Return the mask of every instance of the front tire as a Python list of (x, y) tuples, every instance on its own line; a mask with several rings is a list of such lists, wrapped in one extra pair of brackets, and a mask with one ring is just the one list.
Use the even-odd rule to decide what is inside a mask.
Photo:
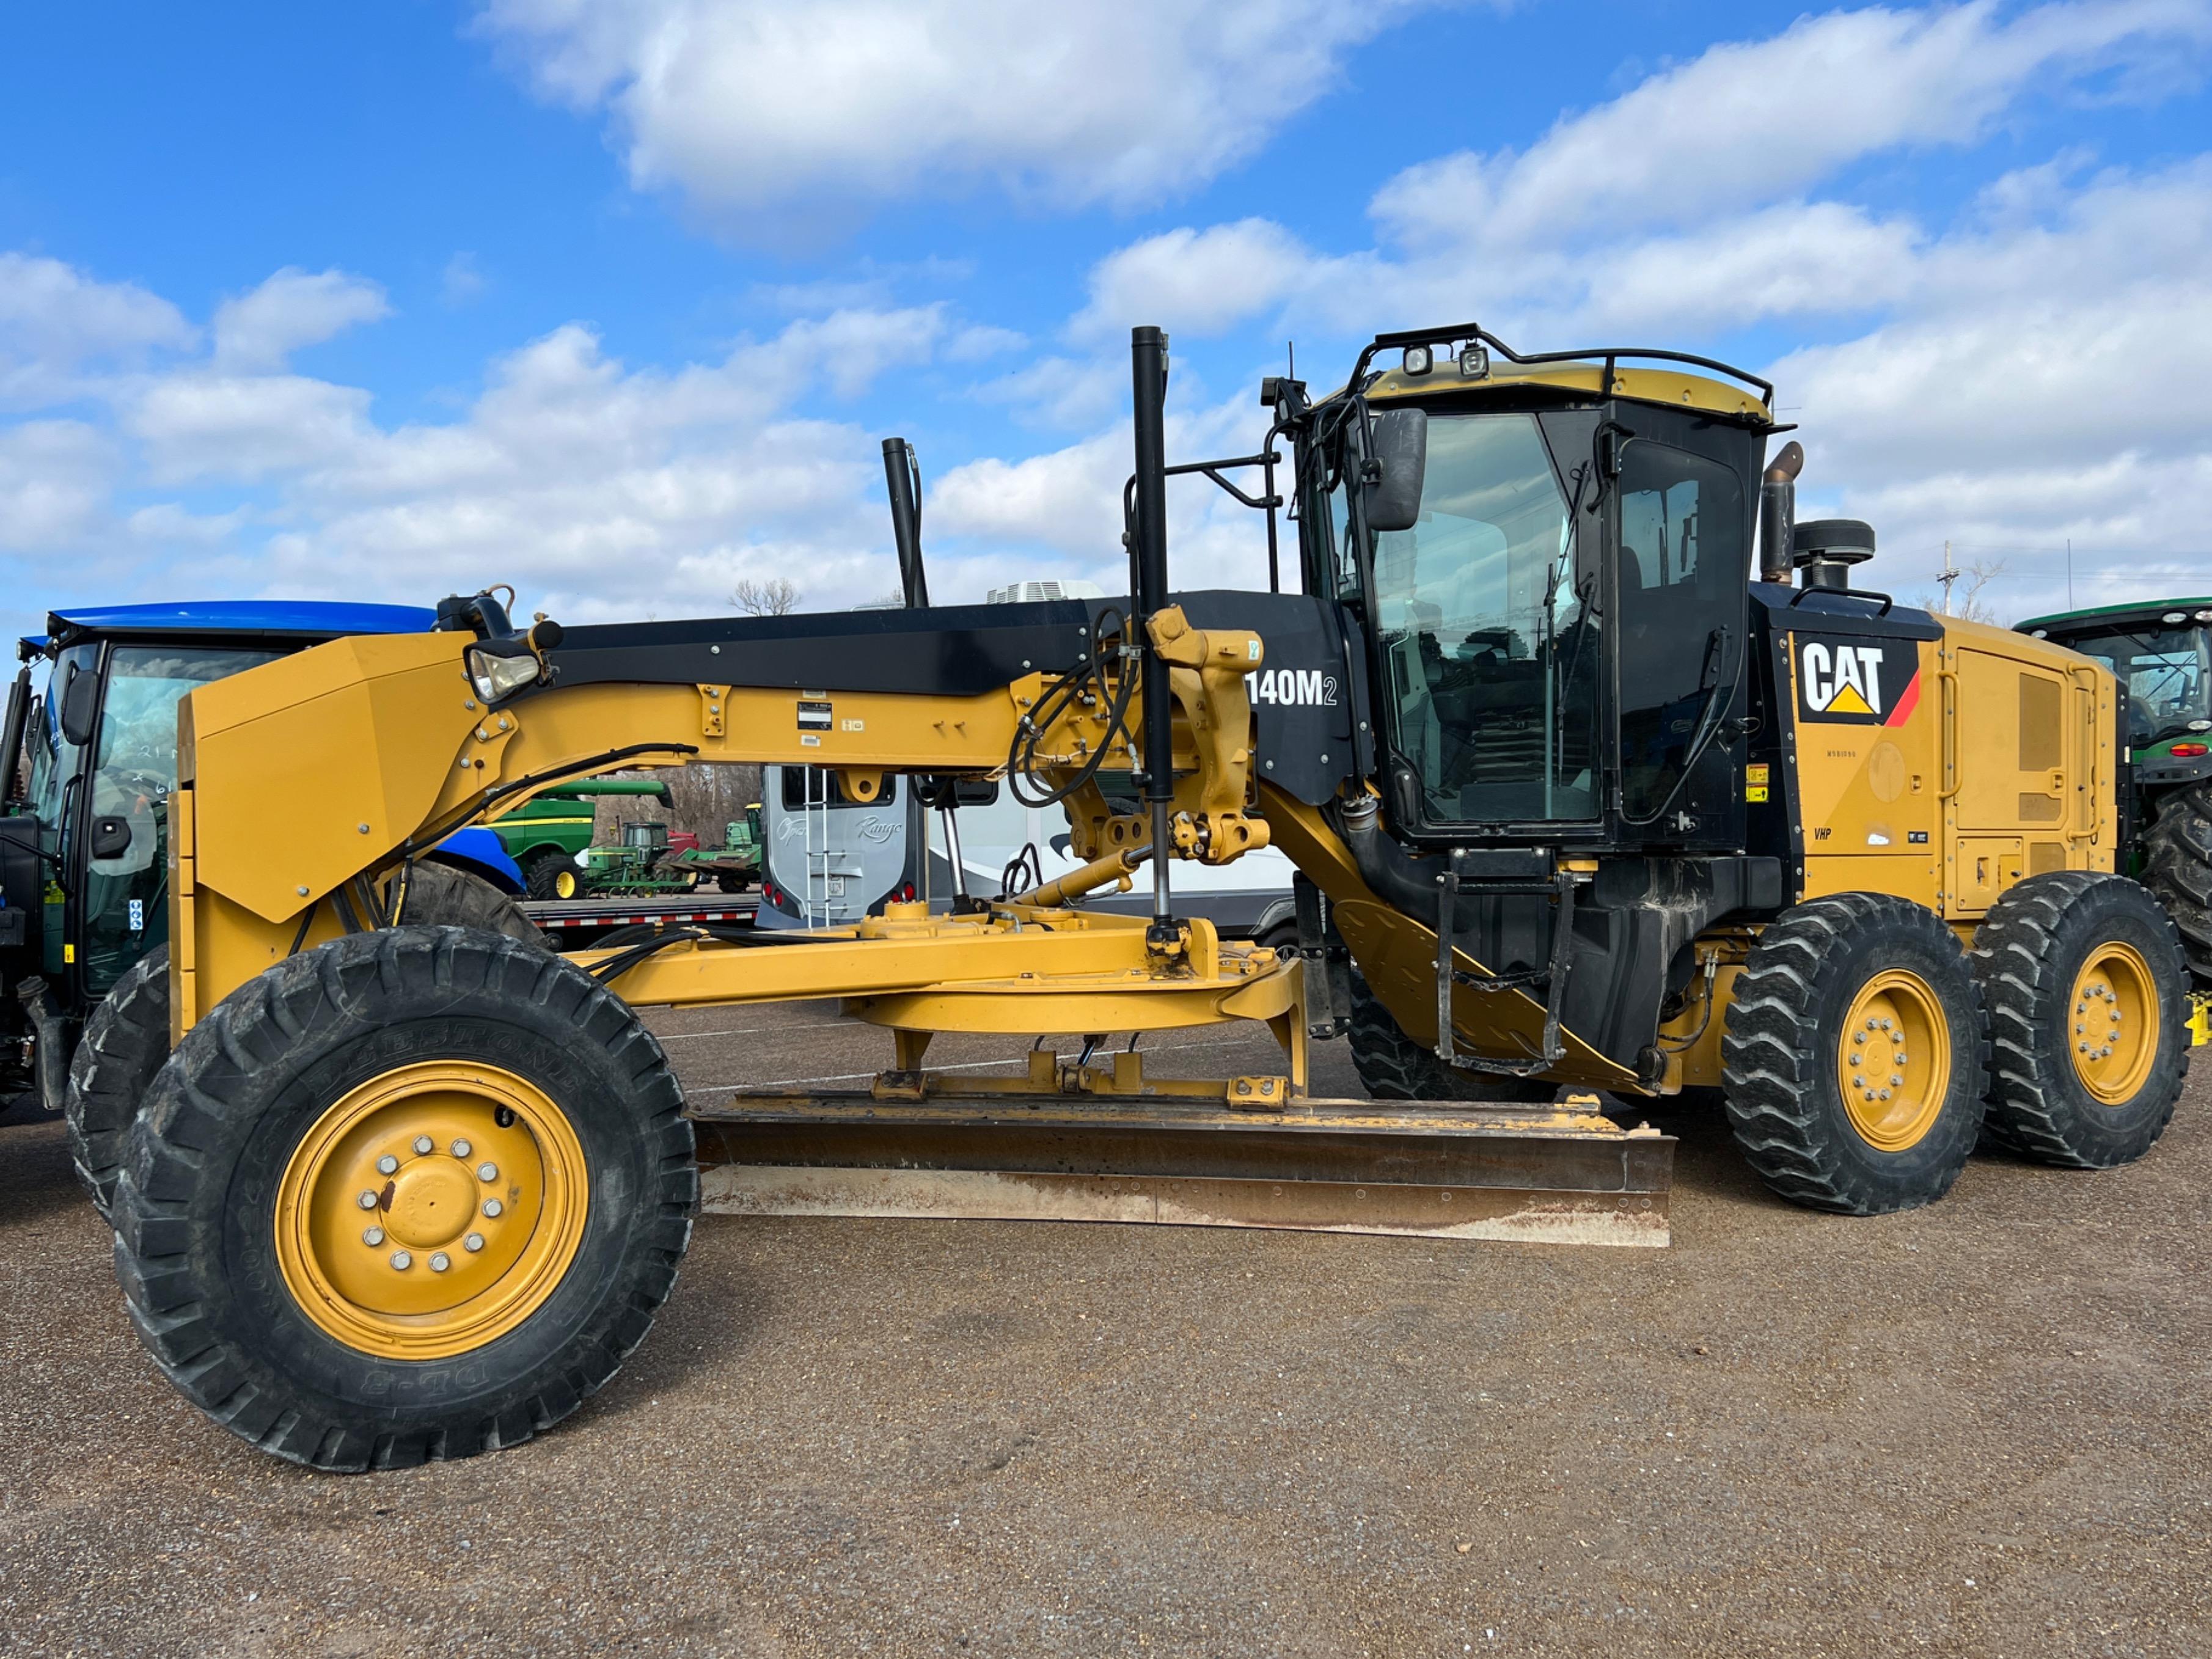
[(534, 855), (525, 871), (525, 884), (527, 896), (533, 900), (550, 900), (562, 896), (558, 889), (559, 879), (564, 871), (573, 872), (575, 867), (570, 856), (557, 850), (550, 850)]
[(1724, 1021), (1723, 1091), (1735, 1139), (1758, 1175), (1777, 1194), (1807, 1206), (1860, 1216), (1921, 1206), (1947, 1194), (1974, 1147), (1983, 1121), (1988, 1037), (1980, 992), (1955, 936), (1931, 910), (1890, 895), (1854, 893), (1819, 897), (1789, 909), (1765, 929), (1738, 979)]
[[(152, 950), (112, 987), (89, 1018), (72, 1064), (64, 1105), (74, 1167), (103, 1220), (113, 1224), (112, 1192), (128, 1145), (129, 1133), (153, 1081), (169, 1055), (170, 1016), (167, 945)], [(404, 920), (417, 924), (477, 927), (542, 947), (547, 940), (514, 902), (489, 882), (469, 871), (434, 861), (415, 866), (399, 895)], [(386, 904), (392, 902), (396, 878), (387, 881), (381, 893)]]
[(130, 1130), (151, 1081), (168, 1056), (170, 1032), (169, 951), (165, 944), (149, 951), (112, 986), (89, 1018), (71, 1065), (64, 1106), (73, 1167), (103, 1220), (112, 1222), (112, 1195), (125, 1158)]
[(2187, 959), (2174, 921), (2144, 886), (2118, 875), (2065, 871), (2028, 878), (2004, 893), (1978, 931), (1971, 959), (1988, 999), (1993, 1040), (1992, 1074), (1986, 1130), (1997, 1143), (2045, 1163), (2082, 1169), (2110, 1168), (2142, 1158), (2163, 1133), (2180, 1095), (2190, 1060)]
[(402, 927), (344, 938), (289, 959), (240, 988), (191, 1030), (155, 1080), (116, 1193), (116, 1262), (136, 1328), (167, 1375), (202, 1410), (240, 1437), (288, 1460), (339, 1472), (401, 1466), (510, 1446), (561, 1420), (611, 1376), (670, 1291), (688, 1243), (697, 1193), (691, 1128), (665, 1054), (629, 1008), (571, 963), (502, 935), (449, 927)]

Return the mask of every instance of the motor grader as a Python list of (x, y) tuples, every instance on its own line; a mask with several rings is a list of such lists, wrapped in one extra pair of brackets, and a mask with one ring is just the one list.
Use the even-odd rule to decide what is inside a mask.
[[(579, 628), (515, 623), (488, 593), (444, 604), (434, 632), (341, 641), (197, 690), (181, 708), (170, 844), (173, 1052), (151, 1083), (117, 1196), (117, 1263), (138, 1330), (177, 1386), (220, 1422), (270, 1451), (329, 1469), (384, 1467), (513, 1444), (568, 1414), (641, 1340), (675, 1279), (702, 1189), (725, 1207), (1068, 1215), (1607, 1243), (1663, 1243), (1670, 1139), (1595, 1101), (1717, 1103), (1763, 1180), (1799, 1202), (1863, 1215), (1939, 1198), (1984, 1133), (2050, 1162), (2101, 1168), (2140, 1156), (2172, 1113), (2188, 1057), (2184, 958), (2166, 913), (2113, 866), (2117, 715), (2110, 672), (2049, 643), (1914, 611), (1850, 582), (1874, 538), (1862, 524), (1793, 524), (1798, 446), (1776, 453), (1772, 387), (1721, 362), (1664, 351), (1517, 353), (1471, 325), (1377, 336), (1334, 394), (1269, 378), (1267, 440), (1255, 455), (1169, 467), (1162, 449), (1167, 338), (1135, 330), (1127, 598)], [(1021, 891), (932, 895), (839, 929), (757, 933), (689, 927), (566, 958), (497, 933), (410, 922), (413, 861), (451, 831), (578, 776), (709, 760), (824, 766), (861, 801), (899, 777), (939, 805), (988, 781), (1067, 811), (1080, 871)], [(866, 1091), (687, 1103), (639, 1007), (826, 998), (891, 1036), (890, 1064)], [(1172, 478), (1211, 480), (1267, 514), (1273, 591), (1170, 592), (1164, 502)], [(1174, 871), (1268, 846), (1299, 870), (1297, 951), (1228, 942), (1176, 908)], [(1242, 1020), (1276, 1037), (1275, 1069), (1210, 1080), (1157, 1075), (1141, 1036)], [(996, 1033), (1031, 1048), (1025, 1073), (976, 1081), (929, 1068), (938, 1032)], [(1308, 1099), (1308, 1041), (1346, 1036), (1373, 1100)], [(903, 466), (890, 481), (909, 594), (920, 588), (913, 493)], [(1147, 885), (1148, 915), (1103, 914), (1086, 894)], [(296, 833), (276, 852), (258, 833), (280, 792)]]

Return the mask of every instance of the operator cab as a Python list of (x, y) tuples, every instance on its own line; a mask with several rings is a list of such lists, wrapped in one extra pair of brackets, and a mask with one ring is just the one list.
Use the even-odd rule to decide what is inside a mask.
[[(1492, 337), (1468, 329), (1377, 338), (1348, 386), (1297, 420), (1297, 495), (1307, 591), (1364, 613), (1386, 810), (1405, 841), (1459, 845), (1480, 838), (1597, 850), (1740, 848), (1749, 575), (1762, 449), (1772, 425), (1764, 383), (1714, 364), (1757, 392), (1676, 370), (1620, 367), (1613, 353), (1516, 357)], [(1401, 366), (1369, 377), (1376, 349), (1403, 346)], [(1298, 398), (1291, 383), (1277, 383), (1279, 420)]]

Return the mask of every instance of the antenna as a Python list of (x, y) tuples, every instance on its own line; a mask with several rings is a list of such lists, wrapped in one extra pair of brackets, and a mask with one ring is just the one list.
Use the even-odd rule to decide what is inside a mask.
[(1943, 568), (1939, 576), (1943, 595), (1941, 608), (1944, 614), (1950, 614), (1950, 602), (1953, 585), (1960, 574), (1954, 562), (1951, 541), (1947, 538), (1943, 549)]

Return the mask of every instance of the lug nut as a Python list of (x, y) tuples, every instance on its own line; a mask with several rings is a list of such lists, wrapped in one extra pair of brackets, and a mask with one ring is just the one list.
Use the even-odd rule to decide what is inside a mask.
[(495, 1164), (486, 1162), (477, 1166), (477, 1174), (481, 1181), (489, 1183), (495, 1181), (498, 1176), (498, 1170)]
[(465, 1159), (470, 1156), (472, 1150), (471, 1143), (465, 1138), (458, 1138), (451, 1143), (450, 1151), (453, 1156), (458, 1159)]
[(1870, 1103), (1875, 1099), (1875, 1092), (1869, 1089), (1863, 1092), (1863, 1098)]
[(1901, 1074), (1893, 1074), (1890, 1081), (1892, 1087), (1901, 1087), (1903, 1081)]
[(1881, 1100), (1887, 1101), (1891, 1098), (1891, 1091), (1886, 1088), (1879, 1091), (1879, 1097)]
[(450, 1256), (442, 1251), (433, 1254), (429, 1260), (428, 1264), (433, 1272), (443, 1273), (451, 1267)]
[(372, 1210), (377, 1207), (379, 1200), (377, 1194), (373, 1191), (364, 1190), (358, 1194), (357, 1202), (360, 1207), (364, 1210)]
[(485, 1241), (482, 1233), (471, 1232), (464, 1238), (464, 1249), (471, 1253), (479, 1251), (483, 1248)]
[(377, 1159), (376, 1167), (379, 1172), (388, 1176), (395, 1173), (398, 1167), (398, 1160), (393, 1155), (386, 1154)]
[(413, 1143), (413, 1150), (419, 1156), (428, 1155), (434, 1149), (434, 1143), (428, 1135), (419, 1135)]
[(1866, 1040), (1864, 1032), (1854, 1033), (1852, 1042), (1856, 1044), (1863, 1045)]
[(383, 1243), (386, 1236), (383, 1228), (373, 1225), (364, 1231), (362, 1237), (364, 1243), (372, 1248), (380, 1246)]
[(1876, 1030), (1880, 1029), (1879, 1022), (1875, 1019), (1869, 1018), (1867, 1022), (1867, 1030)]
[(1864, 1080), (1863, 1077), (1855, 1076), (1852, 1080), (1853, 1086), (1864, 1088)]
[(391, 1266), (396, 1270), (405, 1271), (411, 1267), (412, 1259), (410, 1253), (404, 1249), (394, 1251), (390, 1259)]
[(483, 1213), (488, 1218), (496, 1218), (502, 1212), (503, 1206), (500, 1200), (495, 1198), (486, 1200), (482, 1206)]

